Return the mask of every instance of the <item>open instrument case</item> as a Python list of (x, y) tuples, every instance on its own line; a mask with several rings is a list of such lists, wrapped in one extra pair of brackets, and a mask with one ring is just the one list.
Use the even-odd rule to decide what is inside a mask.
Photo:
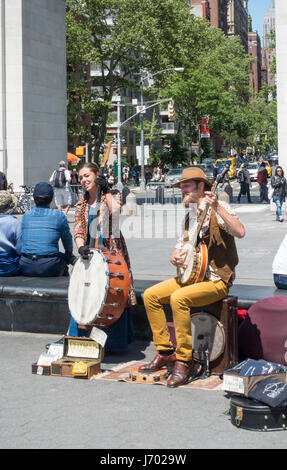
[(40, 365), (36, 363), (32, 364), (32, 373), (40, 375), (49, 375), (67, 377), (80, 377), (88, 379), (101, 372), (101, 363), (104, 353), (103, 347), (96, 341), (90, 338), (80, 337), (73, 337), (65, 336), (63, 346), (63, 356), (59, 359), (55, 360), (48, 365)]
[(66, 336), (64, 339), (63, 357), (56, 361), (52, 362), (51, 367), (51, 375), (67, 377), (81, 377), (90, 379), (94, 375), (101, 372), (101, 361), (103, 357), (103, 349), (101, 345), (92, 339), (83, 337), (70, 337)]

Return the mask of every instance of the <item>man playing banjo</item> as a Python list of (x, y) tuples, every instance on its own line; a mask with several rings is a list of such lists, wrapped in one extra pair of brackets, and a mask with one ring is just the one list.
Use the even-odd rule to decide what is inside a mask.
[[(153, 338), (157, 351), (155, 358), (149, 363), (140, 367), (138, 372), (147, 373), (159, 370), (165, 367), (174, 368), (167, 382), (167, 387), (176, 387), (184, 384), (199, 374), (202, 366), (192, 358), (192, 345), (190, 308), (204, 306), (224, 299), (227, 295), (234, 276), (234, 270), (238, 260), (234, 237), (241, 238), (245, 237), (245, 230), (243, 225), (233, 212), (227, 203), (218, 200), (211, 183), (200, 168), (192, 167), (184, 169), (179, 182), (172, 186), (181, 188), (184, 206), (190, 209), (185, 219), (183, 236), (179, 239), (169, 261), (177, 268), (178, 273), (177, 277), (161, 282), (147, 289), (144, 294), (144, 303), (149, 321), (153, 334)], [(188, 267), (187, 262), (188, 256), (184, 245), (191, 246), (195, 246), (191, 250), (196, 254), (190, 257), (192, 266), (196, 265), (195, 260), (199, 258), (199, 247), (206, 247), (206, 266), (203, 270), (203, 251), (200, 266), (195, 277), (190, 276), (188, 281), (183, 282), (183, 274)], [(172, 310), (177, 346), (175, 351), (170, 338), (163, 306), (169, 303)], [(197, 211), (197, 216), (194, 224), (189, 224), (193, 212), (191, 208), (195, 203)]]

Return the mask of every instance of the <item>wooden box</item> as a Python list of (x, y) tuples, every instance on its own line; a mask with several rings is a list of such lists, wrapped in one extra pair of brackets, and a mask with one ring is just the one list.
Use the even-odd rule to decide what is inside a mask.
[(88, 379), (101, 372), (101, 361), (103, 354), (103, 349), (101, 345), (95, 341), (89, 338), (79, 337), (70, 337), (66, 336), (64, 338), (63, 357), (56, 361), (52, 362), (51, 367), (51, 375), (55, 376), (70, 377), (80, 377)]
[(41, 365), (36, 364), (38, 363), (33, 363), (32, 366), (32, 374), (43, 375), (51, 375), (51, 366)]
[[(80, 377), (89, 379), (93, 376), (101, 372), (101, 364), (100, 360), (93, 360), (87, 359), (83, 360), (82, 358), (63, 358), (59, 360), (52, 363), (51, 368), (51, 375), (55, 376), (70, 377)], [(74, 369), (77, 364), (79, 365), (85, 363), (87, 368), (87, 373), (76, 373)]]

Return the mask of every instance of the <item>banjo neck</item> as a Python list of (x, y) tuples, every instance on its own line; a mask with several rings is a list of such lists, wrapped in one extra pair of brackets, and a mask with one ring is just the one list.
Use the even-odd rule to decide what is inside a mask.
[[(204, 208), (200, 214), (197, 220), (197, 228), (196, 237), (198, 237), (203, 224), (207, 214), (209, 207), (207, 203), (205, 203), (205, 207)], [(229, 170), (229, 166), (228, 166), (223, 169), (223, 170), (217, 177), (212, 186), (210, 190), (210, 192), (215, 193), (216, 190), (221, 181), (223, 180), (226, 174)]]
[[(208, 204), (205, 201), (205, 206), (203, 210), (201, 212), (198, 218), (197, 223), (197, 238), (199, 234), (205, 219), (209, 208)], [(218, 183), (215, 181), (212, 186), (211, 190), (209, 190), (213, 193), (215, 193)]]

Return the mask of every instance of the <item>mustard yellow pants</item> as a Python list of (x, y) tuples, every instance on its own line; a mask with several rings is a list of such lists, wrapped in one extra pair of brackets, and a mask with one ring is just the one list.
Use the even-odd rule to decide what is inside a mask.
[(228, 288), (224, 282), (220, 280), (215, 282), (208, 281), (190, 285), (184, 287), (178, 283), (176, 277), (168, 280), (161, 282), (147, 289), (144, 293), (143, 299), (148, 318), (153, 334), (153, 340), (158, 351), (174, 349), (170, 338), (163, 306), (170, 304), (172, 310), (177, 344), (176, 353), (177, 360), (189, 361), (192, 356), (191, 318), (190, 311), (190, 307), (199, 307), (211, 304), (221, 300), (227, 296), (228, 292)]

